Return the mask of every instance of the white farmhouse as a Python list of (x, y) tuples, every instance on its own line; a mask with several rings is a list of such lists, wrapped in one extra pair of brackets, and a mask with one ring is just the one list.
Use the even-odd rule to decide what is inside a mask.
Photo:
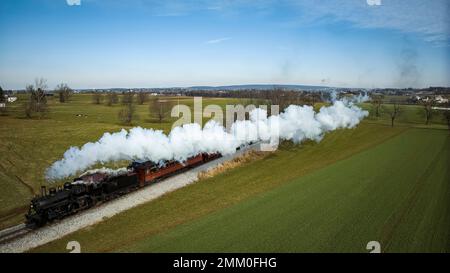
[(7, 100), (7, 102), (11, 103), (17, 101), (17, 97), (8, 97)]
[(435, 99), (436, 103), (442, 104), (443, 103), (448, 103), (449, 101), (448, 99), (443, 97), (440, 95), (436, 96)]

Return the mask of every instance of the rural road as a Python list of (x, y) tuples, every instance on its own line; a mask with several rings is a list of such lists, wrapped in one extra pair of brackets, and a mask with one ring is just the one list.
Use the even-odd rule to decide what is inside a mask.
[(164, 180), (158, 183), (149, 186), (88, 210), (84, 211), (60, 221), (30, 232), (6, 242), (0, 242), (0, 253), (15, 253), (24, 252), (57, 239), (81, 229), (99, 222), (103, 219), (108, 218), (134, 207), (155, 199), (167, 193), (183, 187), (197, 181), (199, 173), (215, 167), (219, 164), (242, 155), (245, 151), (252, 150), (260, 150), (260, 144), (254, 144), (237, 151), (234, 155), (225, 156)]

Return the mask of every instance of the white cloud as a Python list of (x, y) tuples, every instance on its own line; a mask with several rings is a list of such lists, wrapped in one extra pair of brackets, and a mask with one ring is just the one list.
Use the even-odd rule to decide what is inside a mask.
[(80, 6), (81, 4), (81, 0), (66, 0), (66, 3), (70, 6), (75, 6), (73, 5)]
[(418, 34), (423, 40), (437, 44), (448, 44), (450, 37), (450, 18), (448, 14), (450, 10), (450, 0), (444, 0), (321, 0), (282, 0), (278, 1), (268, 0), (256, 0), (252, 1), (238, 0), (233, 1), (213, 0), (201, 0), (197, 1), (175, 1), (176, 5), (171, 1), (161, 1), (163, 7), (168, 10), (177, 10), (182, 8), (183, 12), (190, 13), (204, 9), (214, 12), (226, 12), (231, 13), (246, 12), (251, 9), (256, 13), (263, 15), (274, 13), (277, 7), (288, 8), (295, 16), (290, 18), (286, 17), (289, 25), (305, 25), (305, 23), (322, 23), (342, 21), (348, 22), (359, 28), (377, 28), (390, 29), (406, 33)]
[(448, 43), (450, 36), (450, 18), (447, 14), (450, 8), (450, 4), (448, 0), (411, 0), (407, 1), (403, 0), (348, 0), (344, 1), (326, 0), (318, 0), (316, 1), (304, 0), (294, 2), (290, 2), (298, 9), (300, 15), (300, 19), (297, 24), (311, 23), (315, 22), (324, 23), (336, 21), (347, 21), (359, 28), (378, 28), (391, 29), (407, 33), (415, 33), (419, 35), (426, 41), (438, 43)]
[(232, 39), (229, 37), (222, 37), (224, 38), (220, 38), (206, 41), (207, 44), (215, 44), (223, 42)]
[[(159, 16), (177, 16), (193, 14), (200, 11), (219, 12), (229, 15), (234, 15), (251, 11), (262, 16), (269, 14), (276, 15), (277, 8), (288, 8), (290, 13), (279, 20), (282, 25), (302, 26), (309, 24), (333, 23), (340, 21), (348, 22), (356, 27), (363, 28), (377, 28), (390, 29), (406, 33), (413, 33), (419, 35), (423, 40), (437, 44), (448, 45), (450, 38), (450, 16), (446, 15), (450, 12), (450, 0), (444, 0), (311, 0), (254, 0), (250, 1), (242, 0), (225, 1), (221, 0), (186, 0), (182, 1), (172, 0), (109, 0), (99, 2), (105, 5), (127, 2), (127, 5), (137, 5)], [(69, 5), (80, 5), (82, 0), (66, 0)], [(217, 39), (206, 42), (212, 44), (224, 41), (227, 39)]]

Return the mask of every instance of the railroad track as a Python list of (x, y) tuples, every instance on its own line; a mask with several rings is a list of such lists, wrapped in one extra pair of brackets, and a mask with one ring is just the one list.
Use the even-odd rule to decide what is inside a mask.
[[(90, 209), (82, 211), (78, 213), (52, 223), (43, 227), (36, 229), (27, 228), (24, 223), (19, 225), (0, 231), (0, 253), (21, 253), (55, 240), (59, 239), (66, 235), (99, 222), (105, 218), (110, 218), (117, 214), (160, 197), (166, 193), (171, 192), (188, 185), (198, 180), (198, 174), (241, 155), (248, 150), (260, 150), (258, 142), (238, 151), (235, 154), (219, 158), (196, 167), (187, 171), (165, 179), (166, 181), (153, 184), (110, 201)], [(65, 252), (65, 249), (60, 250)]]
[(0, 243), (2, 243), (11, 240), (27, 233), (31, 231), (31, 229), (25, 226), (27, 225), (24, 224), (21, 224), (14, 226), (0, 231)]

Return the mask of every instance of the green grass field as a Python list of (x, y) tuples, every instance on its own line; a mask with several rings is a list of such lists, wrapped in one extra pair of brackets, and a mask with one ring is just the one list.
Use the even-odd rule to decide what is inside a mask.
[[(9, 105), (7, 116), (0, 116), (0, 152), (1, 156), (0, 167), (0, 229), (23, 221), (31, 197), (38, 192), (41, 185), (46, 185), (44, 178), (45, 170), (55, 161), (61, 158), (64, 152), (71, 146), (79, 146), (90, 141), (95, 141), (106, 132), (116, 132), (124, 128), (130, 128), (135, 125), (150, 128), (161, 129), (168, 132), (176, 119), (169, 117), (161, 123), (150, 116), (147, 105), (136, 105), (136, 112), (138, 117), (131, 126), (123, 126), (118, 119), (118, 113), (122, 106), (118, 104), (111, 106), (92, 104), (92, 96), (88, 94), (79, 94), (72, 96), (70, 103), (61, 104), (56, 97), (50, 98), (48, 103), (50, 110), (47, 118), (41, 119), (25, 119), (23, 110), (21, 106), (24, 96), (20, 96), (19, 101)], [(171, 100), (175, 103), (185, 104), (192, 107), (193, 103), (192, 98), (164, 97), (167, 100)], [(232, 100), (216, 99), (203, 99), (204, 104), (217, 104), (221, 106)], [(76, 114), (83, 114), (83, 117), (77, 117)]]
[[(283, 186), (231, 207), (168, 231), (131, 244), (124, 250), (164, 252), (172, 251), (203, 252), (215, 251), (232, 252), (246, 251), (253, 252), (363, 252), (367, 243), (372, 240), (380, 241), (384, 251), (432, 251), (445, 252), (449, 250), (450, 205), (448, 199), (450, 192), (448, 167), (450, 163), (449, 158), (450, 143), (446, 134), (439, 131), (429, 132), (415, 128), (406, 132), (377, 146), (312, 173), (289, 181)], [(412, 170), (407, 172), (399, 171), (401, 169)]]
[[(450, 221), (449, 186), (449, 143), (448, 132), (439, 130), (403, 129), (384, 130), (383, 126), (361, 125), (360, 129), (332, 133), (319, 144), (309, 144), (302, 147), (284, 147), (273, 155), (179, 190), (154, 201), (121, 214), (95, 226), (78, 232), (39, 248), (34, 251), (63, 251), (68, 240), (78, 240), (86, 251), (200, 252), (205, 251), (242, 252), (289, 252), (293, 251), (364, 252), (367, 241), (376, 240), (381, 242), (384, 251), (396, 252), (415, 251), (449, 252), (449, 232)], [(351, 145), (348, 141), (348, 137), (355, 140)]]
[[(368, 117), (356, 129), (335, 131), (327, 135), (320, 143), (308, 142), (298, 145), (283, 143), (278, 151), (263, 158), (178, 190), (155, 200), (33, 250), (37, 252), (65, 252), (67, 241), (78, 240), (84, 252), (115, 252), (126, 251), (167, 252), (184, 251), (188, 252), (209, 251), (240, 252), (289, 252), (293, 251), (366, 252), (367, 241), (377, 240), (381, 242), (382, 250), (390, 252), (417, 251), (448, 252), (450, 248), (450, 193), (449, 184), (450, 138), (444, 122), (439, 116), (434, 116), (432, 125), (424, 126), (420, 107), (404, 106), (395, 127), (391, 128), (386, 112), (380, 118)], [(89, 97), (78, 95), (66, 106), (53, 101), (51, 118), (42, 121), (19, 119), (20, 112), (14, 112), (8, 117), (0, 117), (3, 127), (2, 134), (7, 140), (0, 148), (13, 164), (3, 163), (0, 172), (2, 184), (1, 204), (14, 210), (27, 203), (31, 191), (15, 175), (36, 190), (43, 181), (43, 171), (71, 145), (78, 145), (95, 140), (105, 131), (114, 131), (123, 127), (117, 121), (118, 106), (112, 107), (91, 105)], [(139, 106), (138, 112), (142, 117), (136, 124), (146, 127), (170, 128), (170, 121), (161, 125), (142, 118), (147, 116), (147, 106)], [(72, 116), (79, 111), (90, 114), (85, 120), (78, 121)], [(203, 103), (227, 104), (227, 100), (211, 99)], [(40, 130), (40, 122), (48, 122), (50, 130)], [(21, 171), (20, 164), (30, 167), (30, 172)], [(1, 222), (12, 223), (16, 217)], [(364, 108), (371, 109), (367, 103)]]

